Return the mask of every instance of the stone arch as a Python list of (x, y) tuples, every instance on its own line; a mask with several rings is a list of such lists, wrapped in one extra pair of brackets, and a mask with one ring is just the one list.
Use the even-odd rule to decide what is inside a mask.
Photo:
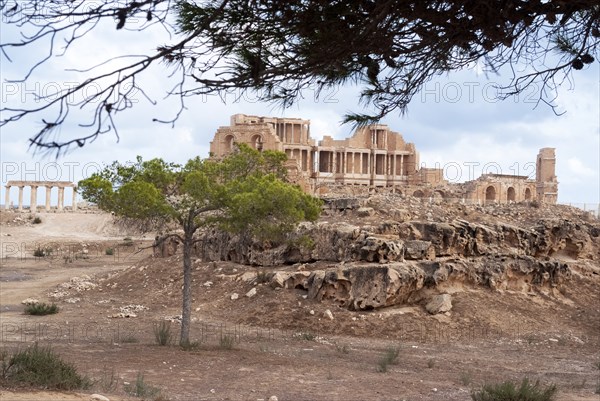
[(512, 202), (516, 201), (516, 192), (514, 188), (515, 187), (509, 187), (507, 190), (507, 201), (512, 201)]
[(234, 135), (227, 135), (224, 140), (225, 144), (225, 147), (226, 151), (234, 151), (235, 137)]
[(485, 191), (485, 198), (486, 202), (494, 202), (496, 199), (496, 188), (493, 186), (491, 185), (487, 187)]
[(531, 200), (532, 196), (532, 192), (530, 188), (526, 188), (524, 192), (524, 199), (527, 201)]
[(436, 200), (443, 200), (445, 197), (445, 193), (441, 190), (435, 190), (432, 195), (433, 199)]
[(250, 143), (251, 147), (258, 150), (262, 150), (263, 144), (263, 140), (262, 135), (256, 134), (251, 137), (251, 139)]
[(424, 194), (422, 190), (417, 190), (413, 192), (413, 197), (422, 198), (424, 197)]

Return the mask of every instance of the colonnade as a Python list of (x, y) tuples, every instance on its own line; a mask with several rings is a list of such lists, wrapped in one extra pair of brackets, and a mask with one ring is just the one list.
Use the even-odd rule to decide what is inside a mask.
[(64, 209), (64, 202), (65, 188), (72, 188), (72, 210), (77, 210), (77, 204), (76, 200), (77, 192), (77, 188), (74, 183), (67, 181), (10, 181), (6, 183), (5, 204), (5, 208), (7, 211), (10, 207), (10, 191), (12, 187), (18, 187), (19, 189), (17, 210), (22, 211), (23, 209), (23, 198), (24, 188), (28, 186), (31, 188), (30, 202), (30, 212), (37, 212), (37, 191), (39, 187), (46, 187), (45, 208), (46, 212), (51, 210), (51, 194), (52, 188), (57, 187), (58, 189), (58, 203), (57, 208), (59, 211)]

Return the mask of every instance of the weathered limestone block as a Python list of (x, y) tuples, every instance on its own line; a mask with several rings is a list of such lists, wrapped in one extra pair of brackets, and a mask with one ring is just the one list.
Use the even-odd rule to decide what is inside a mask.
[(448, 256), (456, 253), (455, 244), (457, 241), (457, 237), (455, 229), (452, 225), (444, 223), (426, 223), (416, 222), (412, 224), (421, 235), (422, 240), (431, 242), (435, 250), (436, 256)]
[(428, 313), (433, 314), (444, 313), (450, 311), (452, 307), (451, 298), (451, 294), (441, 294), (435, 296), (427, 303), (425, 307)]
[(412, 240), (410, 241), (405, 241), (404, 244), (405, 250), (404, 255), (405, 259), (410, 260), (433, 260), (435, 257), (435, 250), (430, 241)]
[(400, 261), (403, 259), (404, 251), (403, 244), (399, 241), (389, 240), (373, 237), (368, 237), (365, 239), (365, 243), (361, 248), (361, 252), (360, 259), (369, 262), (388, 263), (386, 262)]
[(369, 217), (375, 215), (375, 211), (373, 208), (369, 207), (360, 207), (356, 212), (357, 216), (360, 217)]
[(600, 227), (592, 225), (586, 226), (564, 219), (556, 219), (546, 219), (540, 220), (534, 229), (541, 237), (537, 247), (536, 255), (558, 256), (576, 259), (581, 257), (594, 260), (598, 258), (598, 242), (596, 238)]
[(306, 288), (308, 279), (312, 273), (308, 271), (290, 272), (285, 272), (279, 271), (274, 273), (273, 277), (271, 278), (271, 282), (274, 286), (279, 287), (292, 289), (297, 288)]
[(389, 213), (390, 217), (394, 218), (396, 221), (403, 222), (410, 220), (412, 216), (411, 215), (407, 210), (403, 209), (401, 209), (393, 208), (389, 210)]
[(318, 300), (329, 299), (353, 310), (365, 310), (398, 304), (406, 302), (413, 293), (423, 287), (424, 273), (417, 267), (399, 264), (392, 264), (387, 266), (359, 265), (313, 272), (307, 282), (308, 298)]
[(354, 255), (360, 250), (362, 241), (366, 235), (361, 231), (360, 227), (345, 223), (334, 223), (332, 224), (318, 224), (312, 229), (305, 233), (310, 236), (313, 241), (315, 246), (310, 255), (313, 260), (336, 261), (349, 261), (354, 259)]

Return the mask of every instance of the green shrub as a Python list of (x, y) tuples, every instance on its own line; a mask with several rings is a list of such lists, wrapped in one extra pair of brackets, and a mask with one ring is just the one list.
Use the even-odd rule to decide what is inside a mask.
[(25, 314), (41, 316), (44, 315), (55, 314), (59, 312), (59, 307), (54, 304), (48, 304), (41, 302), (43, 303), (31, 304), (26, 306), (24, 310)]
[(32, 222), (32, 224), (41, 224), (42, 222), (41, 218), (39, 217), (35, 217)]
[(146, 398), (150, 397), (154, 397), (160, 393), (160, 389), (149, 385), (145, 383), (143, 375), (141, 372), (138, 372), (135, 383), (125, 385), (124, 388), (126, 393), (133, 396)]
[(227, 335), (222, 335), (219, 342), (219, 346), (221, 349), (230, 350), (233, 348), (234, 343), (235, 339), (233, 336)]
[(388, 347), (383, 355), (380, 359), (378, 363), (377, 371), (382, 373), (386, 372), (389, 365), (397, 364), (397, 359), (399, 355), (399, 348), (395, 347)]
[(165, 321), (161, 321), (159, 324), (154, 327), (154, 332), (156, 343), (161, 346), (165, 346), (170, 344), (172, 340), (172, 335), (170, 322)]
[(114, 248), (108, 248), (105, 250), (105, 254), (110, 256), (114, 255)]
[(462, 373), (461, 371), (460, 377), (461, 383), (466, 386), (469, 386), (473, 381), (472, 373), (469, 371), (463, 371)]
[(435, 365), (435, 360), (433, 359), (429, 359), (427, 363), (427, 365), (429, 369), (433, 369)]
[(533, 384), (530, 383), (529, 379), (525, 378), (519, 383), (508, 381), (496, 384), (491, 384), (485, 385), (482, 389), (471, 393), (471, 397), (473, 401), (550, 401), (555, 399), (557, 388), (554, 384), (547, 386), (541, 386), (538, 380)]
[(55, 390), (62, 390), (85, 389), (90, 387), (91, 381), (85, 376), (79, 375), (74, 365), (64, 361), (49, 347), (42, 347), (37, 344), (25, 349), (16, 351), (13, 355), (9, 355), (5, 352), (2, 356), (2, 379), (8, 383), (19, 386), (29, 386)]
[(257, 272), (257, 275), (255, 280), (257, 284), (261, 284), (270, 282), (270, 281), (272, 274), (265, 270), (261, 270)]
[(105, 365), (100, 378), (94, 382), (94, 387), (98, 386), (103, 392), (114, 392), (117, 388), (119, 384), (119, 378), (113, 367), (109, 370)]
[(43, 248), (38, 246), (34, 251), (33, 254), (34, 257), (43, 257), (50, 256), (52, 252), (52, 249), (50, 248)]

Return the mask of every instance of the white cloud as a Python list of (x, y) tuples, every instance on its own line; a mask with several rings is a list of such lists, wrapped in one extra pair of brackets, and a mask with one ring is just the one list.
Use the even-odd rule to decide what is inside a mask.
[(570, 173), (574, 174), (580, 178), (589, 178), (598, 176), (598, 170), (594, 170), (594, 169), (584, 165), (582, 161), (575, 157), (568, 158), (567, 164), (570, 170)]

